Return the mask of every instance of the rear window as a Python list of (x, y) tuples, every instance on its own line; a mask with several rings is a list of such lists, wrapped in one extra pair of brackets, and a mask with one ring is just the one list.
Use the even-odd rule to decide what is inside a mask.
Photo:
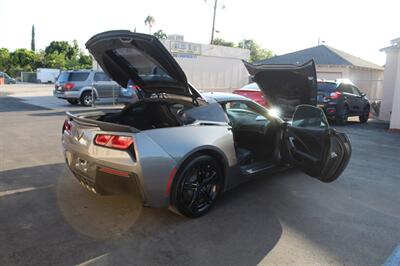
[(88, 80), (87, 79), (89, 75), (89, 73), (85, 73), (71, 72), (69, 76), (68, 82), (69, 81), (73, 81), (77, 82), (82, 81)]
[(333, 92), (337, 89), (337, 85), (336, 83), (328, 82), (318, 82), (318, 84), (317, 86), (319, 94), (323, 94), (325, 96), (331, 95), (329, 94)]
[(89, 73), (87, 72), (62, 72), (58, 78), (58, 80), (57, 81), (61, 83), (69, 82), (73, 82), (73, 81), (77, 82), (82, 81), (86, 81), (89, 75)]
[(60, 82), (66, 82), (68, 81), (69, 73), (70, 72), (62, 72), (59, 76), (57, 81)]
[(162, 67), (157, 64), (142, 52), (134, 48), (120, 48), (113, 51), (116, 56), (123, 60), (125, 64), (135, 72), (144, 80), (168, 80), (172, 81), (173, 80), (166, 72)]

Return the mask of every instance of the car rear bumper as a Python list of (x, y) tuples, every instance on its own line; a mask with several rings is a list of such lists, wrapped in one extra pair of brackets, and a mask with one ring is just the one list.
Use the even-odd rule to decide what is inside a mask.
[(138, 176), (132, 171), (121, 170), (98, 163), (96, 160), (72, 151), (66, 150), (65, 152), (66, 164), (80, 184), (92, 192), (102, 195), (134, 193), (139, 193), (143, 200), (144, 196), (142, 190), (139, 184)]
[(338, 109), (336, 104), (330, 103), (320, 104), (320, 102), (317, 106), (323, 110), (325, 114), (328, 118), (335, 118), (338, 114)]
[(53, 96), (54, 96), (61, 99), (79, 99), (80, 96), (79, 91), (65, 91), (53, 90)]

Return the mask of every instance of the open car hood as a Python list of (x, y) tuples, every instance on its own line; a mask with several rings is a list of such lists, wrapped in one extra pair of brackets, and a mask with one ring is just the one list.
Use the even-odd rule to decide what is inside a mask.
[(101, 67), (109, 76), (113, 80), (123, 87), (127, 86), (129, 79), (149, 94), (154, 93), (169, 93), (190, 96), (194, 98), (201, 97), (199, 93), (192, 87), (188, 84), (186, 76), (182, 69), (169, 52), (164, 46), (155, 36), (133, 32), (126, 30), (118, 30), (116, 31), (109, 31), (98, 34), (89, 39), (86, 44), (87, 48)]
[(317, 80), (314, 60), (311, 60), (302, 65), (254, 65), (245, 61), (243, 61), (250, 75), (252, 75), (255, 82), (256, 82), (267, 98), (271, 106), (280, 109), (283, 117), (287, 118), (291, 117), (295, 110), (296, 106), (302, 104), (317, 105)]

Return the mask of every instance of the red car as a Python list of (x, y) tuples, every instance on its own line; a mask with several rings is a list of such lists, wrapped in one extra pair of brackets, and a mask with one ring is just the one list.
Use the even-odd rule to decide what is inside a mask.
[(233, 93), (236, 94), (241, 95), (250, 99), (254, 101), (263, 106), (267, 107), (269, 106), (266, 98), (262, 91), (259, 88), (257, 84), (258, 83), (251, 83), (246, 85), (241, 88), (234, 90)]

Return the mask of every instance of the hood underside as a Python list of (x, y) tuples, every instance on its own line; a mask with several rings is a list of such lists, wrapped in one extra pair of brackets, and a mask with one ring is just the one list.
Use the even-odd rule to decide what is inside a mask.
[(317, 82), (315, 64), (313, 60), (311, 60), (302, 65), (254, 65), (244, 61), (244, 63), (250, 75), (252, 75), (254, 80), (266, 96), (270, 106), (276, 107), (280, 109), (284, 117), (291, 117), (294, 112), (297, 105), (303, 104), (316, 105), (317, 103)]
[(169, 93), (190, 96), (195, 98), (200, 97), (199, 93), (189, 85), (185, 74), (179, 65), (169, 52), (164, 46), (155, 36), (133, 32), (126, 30), (104, 32), (96, 35), (87, 41), (86, 46), (100, 66), (111, 78), (124, 88), (130, 83), (140, 86), (146, 93)]

